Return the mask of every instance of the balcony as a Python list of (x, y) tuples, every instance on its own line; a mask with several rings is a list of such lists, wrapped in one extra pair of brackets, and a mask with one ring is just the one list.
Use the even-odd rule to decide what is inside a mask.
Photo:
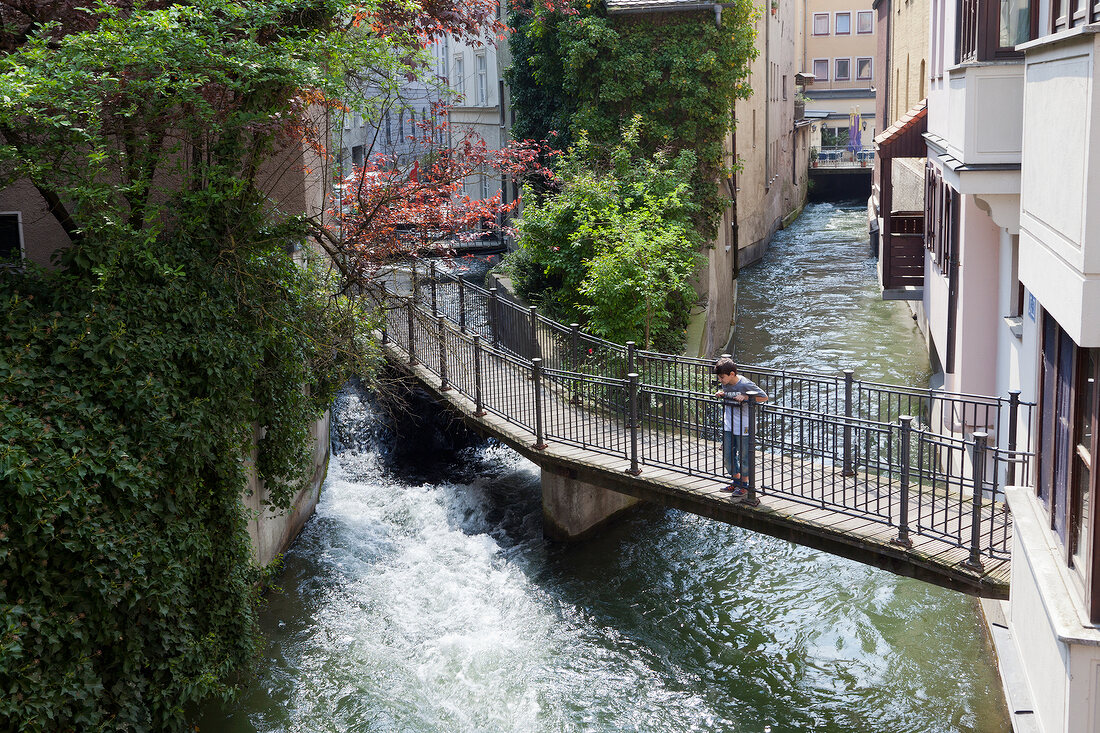
[[(961, 64), (948, 70), (946, 89), (935, 93), (942, 101), (930, 108), (928, 130), (930, 143), (946, 156), (950, 168), (993, 170), (997, 168), (1018, 168), (1021, 160), (1023, 124), (1024, 67), (1021, 61)], [(990, 191), (1004, 194), (1010, 191)]]
[(1100, 27), (1089, 25), (1069, 29), (1025, 44), (1027, 79), (1025, 88), (1023, 174), (1020, 191), (1020, 279), (1080, 347), (1100, 348), (1100, 251), (1100, 209), (1093, 205), (1100, 197), (1100, 125), (1096, 118), (1096, 102), (1100, 94)]

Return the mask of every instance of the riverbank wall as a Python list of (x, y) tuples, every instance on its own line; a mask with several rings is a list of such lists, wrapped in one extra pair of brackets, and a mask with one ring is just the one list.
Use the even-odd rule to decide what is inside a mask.
[(264, 505), (269, 496), (267, 488), (257, 475), (255, 468), (258, 441), (263, 433), (257, 430), (249, 463), (249, 479), (241, 498), (249, 514), (248, 529), (251, 542), (253, 561), (263, 568), (267, 566), (289, 548), (315, 510), (327, 472), (330, 455), (330, 412), (326, 411), (311, 427), (310, 431), (313, 442), (313, 453), (311, 465), (307, 469), (310, 474), (309, 480), (293, 500), (290, 509), (284, 512), (277, 512)]

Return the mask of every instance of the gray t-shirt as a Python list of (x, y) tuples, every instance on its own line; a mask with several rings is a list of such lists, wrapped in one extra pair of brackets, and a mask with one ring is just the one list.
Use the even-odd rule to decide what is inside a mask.
[(733, 384), (722, 384), (721, 389), (727, 394), (723, 398), (725, 406), (724, 410), (723, 427), (724, 431), (732, 432), (737, 435), (748, 435), (748, 407), (746, 402), (738, 402), (733, 399), (733, 395), (753, 391), (758, 392), (760, 396), (767, 398), (766, 393), (756, 384), (742, 375), (738, 375), (738, 381)]

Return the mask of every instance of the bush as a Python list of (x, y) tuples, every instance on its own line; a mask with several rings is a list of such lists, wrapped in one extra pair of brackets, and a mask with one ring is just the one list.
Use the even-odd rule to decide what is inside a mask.
[(613, 341), (633, 340), (645, 346), (679, 349), (690, 308), (696, 297), (691, 282), (702, 260), (699, 250), (702, 240), (690, 222), (698, 207), (689, 197), (689, 180), (697, 162), (692, 151), (683, 151), (672, 161), (662, 151), (648, 158), (641, 157), (638, 146), (640, 119), (636, 118), (623, 131), (623, 142), (607, 152), (597, 151), (584, 134), (558, 164), (559, 192), (529, 198), (519, 229), (519, 249), (510, 266), (519, 292), (565, 320), (585, 321), (592, 332)]

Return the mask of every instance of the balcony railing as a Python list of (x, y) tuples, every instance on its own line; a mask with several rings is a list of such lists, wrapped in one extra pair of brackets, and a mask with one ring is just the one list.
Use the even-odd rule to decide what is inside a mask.
[(874, 160), (874, 150), (870, 148), (853, 151), (843, 148), (823, 148), (818, 154), (817, 159), (812, 163), (812, 167), (821, 168), (848, 168), (871, 167)]

